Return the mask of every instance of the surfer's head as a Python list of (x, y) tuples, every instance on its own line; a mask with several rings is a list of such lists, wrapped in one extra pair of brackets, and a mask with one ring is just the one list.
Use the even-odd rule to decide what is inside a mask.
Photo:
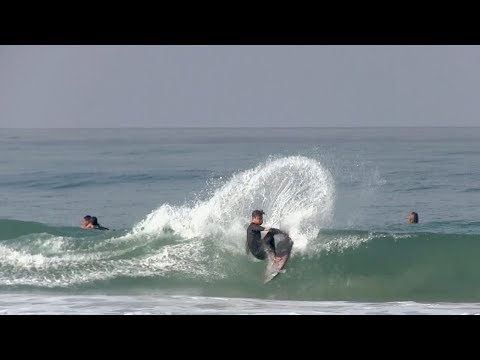
[(260, 225), (263, 223), (263, 214), (264, 214), (263, 210), (254, 210), (252, 213), (252, 218), (251, 222), (255, 224)]
[(407, 223), (410, 224), (418, 223), (418, 214), (416, 212), (412, 212), (408, 214), (407, 219)]
[(89, 215), (85, 215), (83, 218), (82, 222), (81, 223), (81, 227), (84, 228), (88, 228), (91, 223), (92, 217)]

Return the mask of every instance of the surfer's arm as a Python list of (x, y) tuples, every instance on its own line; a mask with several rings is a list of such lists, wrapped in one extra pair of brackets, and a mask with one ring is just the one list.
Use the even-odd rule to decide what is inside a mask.
[(250, 228), (252, 232), (256, 232), (260, 233), (261, 238), (263, 238), (268, 231), (266, 228), (260, 225), (251, 225), (251, 228)]
[(270, 233), (274, 235), (283, 233), (282, 231), (276, 228), (270, 227), (269, 226), (263, 227), (259, 225), (258, 225), (256, 229), (254, 230), (264, 232), (266, 233)]
[(284, 232), (276, 228), (267, 227), (266, 226), (262, 232), (261, 230), (261, 237), (262, 239), (269, 233), (273, 235), (280, 234), (281, 234)]
[(253, 225), (252, 227), (251, 225), (251, 230), (254, 231), (258, 231), (258, 232), (266, 230), (267, 228), (264, 227), (260, 225)]
[(256, 247), (255, 243), (257, 242), (256, 238), (259, 234), (261, 239), (263, 237), (262, 233), (265, 228), (264, 227), (257, 224), (250, 224), (247, 230), (247, 239), (245, 245), (246, 254), (248, 255), (251, 251), (251, 246)]

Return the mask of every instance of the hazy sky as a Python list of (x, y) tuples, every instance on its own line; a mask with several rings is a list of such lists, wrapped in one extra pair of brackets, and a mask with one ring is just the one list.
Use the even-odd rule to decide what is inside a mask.
[(265, 45), (245, 46), (102, 46), (0, 46), (0, 127), (184, 127), (240, 127), (253, 126), (276, 127), (317, 126), (480, 126), (480, 46), (398, 46), (394, 45), (374, 46), (357, 45), (353, 46), (269, 46)]

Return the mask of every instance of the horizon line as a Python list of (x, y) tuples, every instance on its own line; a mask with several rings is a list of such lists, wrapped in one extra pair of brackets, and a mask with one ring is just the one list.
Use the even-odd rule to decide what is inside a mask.
[(63, 129), (67, 130), (70, 129), (74, 130), (87, 129), (106, 129), (110, 130), (115, 129), (115, 130), (128, 129), (312, 129), (316, 128), (321, 129), (345, 129), (378, 128), (480, 128), (480, 125), (466, 125), (462, 126), (454, 125), (437, 125), (433, 126), (425, 125), (417, 126), (413, 125), (407, 126), (382, 126), (367, 125), (363, 126), (240, 126), (165, 126), (133, 126), (111, 127), (0, 127), (0, 129), (17, 130), (25, 130), (29, 129), (42, 130)]

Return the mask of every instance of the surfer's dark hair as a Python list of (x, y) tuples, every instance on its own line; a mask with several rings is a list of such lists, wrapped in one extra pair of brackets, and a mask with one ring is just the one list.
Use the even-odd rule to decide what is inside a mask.
[(411, 215), (413, 215), (413, 221), (414, 223), (418, 223), (418, 213), (414, 212), (412, 212)]
[(263, 210), (254, 210), (252, 213), (252, 218), (259, 217), (263, 217), (263, 214), (265, 214)]

